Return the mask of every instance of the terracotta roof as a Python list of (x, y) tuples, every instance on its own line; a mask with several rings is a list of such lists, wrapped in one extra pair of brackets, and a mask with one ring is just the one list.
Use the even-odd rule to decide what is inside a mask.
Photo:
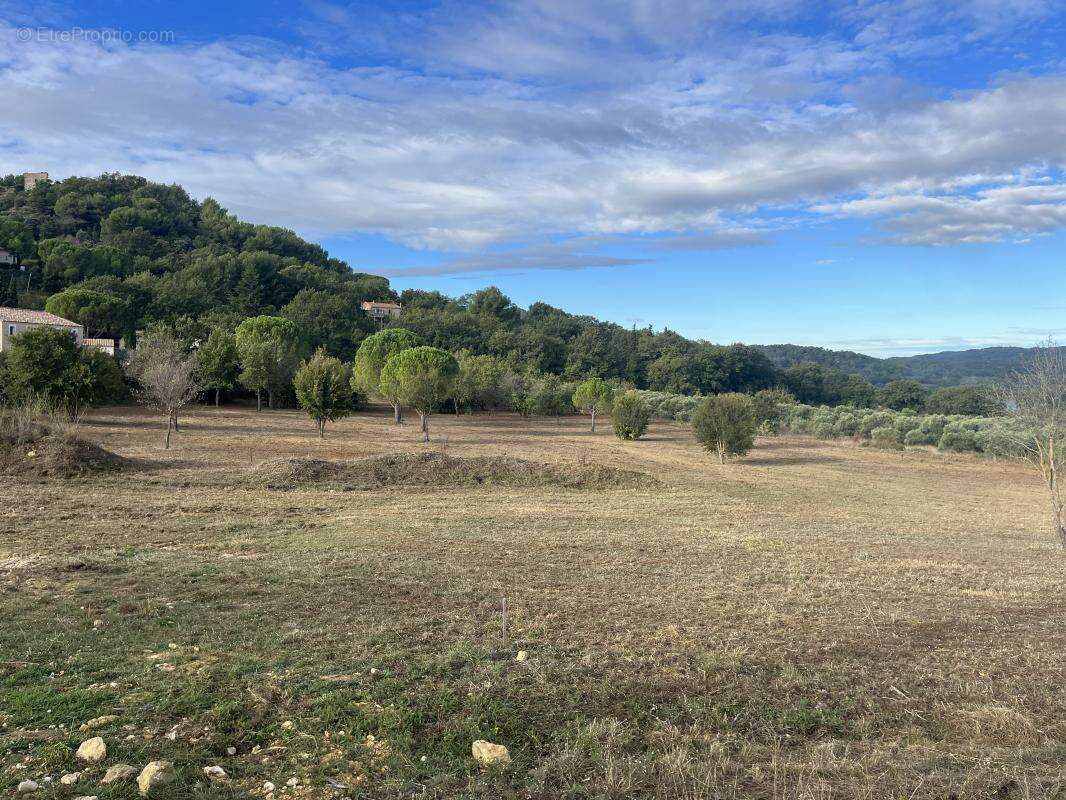
[(390, 302), (364, 301), (360, 304), (363, 309), (376, 308), (401, 308), (401, 304)]
[(57, 326), (82, 327), (81, 325), (45, 311), (0, 307), (0, 321), (5, 322), (32, 324), (41, 324)]

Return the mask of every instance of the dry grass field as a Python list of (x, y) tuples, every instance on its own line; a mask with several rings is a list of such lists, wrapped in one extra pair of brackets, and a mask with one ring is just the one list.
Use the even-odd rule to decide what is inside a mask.
[[(204, 408), (189, 413), (171, 451), (163, 452), (160, 419), (142, 410), (125, 408), (90, 413), (80, 434), (135, 462), (132, 470), (83, 478), (6, 478), (0, 485), (0, 792), (7, 797), (27, 777), (43, 783), (35, 797), (135, 798), (133, 783), (98, 784), (108, 765), (170, 758), (181, 773), (158, 797), (783, 798), (1066, 798), (1066, 559), (1048, 532), (1040, 481), (1024, 467), (921, 451), (889, 452), (804, 438), (762, 439), (747, 458), (719, 467), (681, 426), (654, 424), (645, 440), (619, 442), (605, 425), (593, 436), (582, 419), (524, 420), (510, 416), (432, 419), (433, 443), (421, 445), (416, 424), (394, 427), (383, 409), (330, 426), (323, 441), (300, 412)], [(275, 458), (347, 459), (424, 449), (453, 456), (512, 456), (581, 470), (598, 464), (646, 473), (650, 480), (599, 489), (494, 484), (363, 488), (319, 483), (267, 488), (256, 465)], [(58, 777), (75, 769), (80, 724), (104, 714), (116, 717), (93, 730), (108, 743), (108, 758), (69, 788)], [(513, 769), (482, 772), (469, 754), (475, 738), (507, 745)], [(222, 765), (229, 779), (208, 781), (202, 769)], [(506, 642), (501, 631), (501, 598), (508, 606)]]

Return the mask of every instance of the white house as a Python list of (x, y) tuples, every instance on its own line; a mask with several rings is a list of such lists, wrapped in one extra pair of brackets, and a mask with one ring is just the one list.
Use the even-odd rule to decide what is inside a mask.
[(16, 261), (16, 256), (4, 248), (0, 248), (0, 265), (14, 265)]
[(371, 318), (381, 322), (391, 317), (396, 318), (400, 316), (402, 307), (399, 303), (385, 302), (363, 301), (360, 305), (362, 310)]
[(77, 343), (81, 346), (84, 338), (84, 329), (82, 325), (44, 311), (0, 307), (0, 352), (10, 349), (12, 339), (19, 334), (37, 327), (46, 326), (69, 331), (76, 339)]

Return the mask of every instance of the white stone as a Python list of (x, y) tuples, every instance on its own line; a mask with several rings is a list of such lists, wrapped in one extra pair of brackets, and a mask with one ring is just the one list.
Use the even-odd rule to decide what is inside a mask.
[(106, 771), (103, 777), (100, 781), (101, 784), (108, 784), (119, 781), (133, 780), (138, 774), (136, 768), (128, 764), (121, 763), (112, 766)]
[(282, 723), (281, 728), (286, 731), (294, 729), (294, 724), (291, 720), (287, 720)]
[(86, 731), (106, 725), (117, 720), (119, 716), (112, 714), (91, 719), (79, 726), (79, 731)]
[(107, 748), (104, 740), (100, 737), (93, 737), (81, 743), (77, 751), (76, 756), (78, 759), (87, 763), (100, 763), (106, 758), (107, 752)]
[(275, 789), (275, 785), (269, 781), (265, 781), (262, 788), (266, 792), (273, 792)]
[(67, 786), (75, 784), (79, 779), (82, 773), (78, 772), (64, 774), (60, 779), (60, 783)]
[(516, 662), (526, 662), (528, 659), (528, 652), (524, 650), (519, 650), (515, 658)]
[(219, 765), (203, 767), (204, 774), (209, 778), (213, 780), (225, 780), (228, 776), (224, 769)]
[(508, 748), (502, 745), (489, 742), (485, 740), (477, 740), (472, 743), (471, 751), (474, 758), (482, 767), (487, 768), (496, 766), (508, 768), (511, 764), (511, 758)]
[(137, 779), (140, 794), (145, 797), (154, 789), (169, 784), (176, 778), (176, 774), (173, 763), (169, 761), (154, 761), (147, 764), (142, 770)]
[(236, 755), (237, 751), (236, 747), (230, 746), (226, 748), (226, 752), (228, 756), (232, 756)]
[(30, 780), (24, 780), (17, 785), (17, 792), (20, 794), (27, 794), (35, 792), (39, 789), (39, 785), (36, 781)]

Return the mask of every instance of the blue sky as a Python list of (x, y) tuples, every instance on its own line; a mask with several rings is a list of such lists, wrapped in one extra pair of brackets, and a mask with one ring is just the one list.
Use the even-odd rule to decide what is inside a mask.
[(0, 2), (0, 152), (0, 173), (47, 170), (55, 177), (120, 170), (183, 185), (197, 198), (213, 196), (243, 219), (292, 227), (361, 270), (388, 275), (396, 288), (435, 288), (455, 296), (494, 283), (523, 305), (535, 300), (621, 322), (674, 330), (711, 341), (796, 342), (887, 355), (1001, 344), (1028, 344), (1066, 332), (1063, 260), (1066, 247), (1066, 10), (1054, 0), (984, 0), (813, 2), (798, 0), (617, 0), (528, 0), (514, 3), (152, 2)]

